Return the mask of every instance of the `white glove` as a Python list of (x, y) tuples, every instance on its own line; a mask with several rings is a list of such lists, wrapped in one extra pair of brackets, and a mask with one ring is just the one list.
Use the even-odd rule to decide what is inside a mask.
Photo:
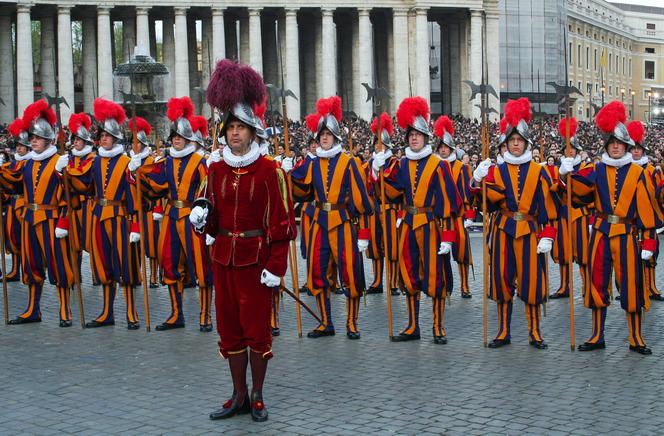
[(440, 243), (439, 250), (437, 254), (440, 255), (444, 255), (450, 253), (450, 252), (452, 248), (452, 243), (443, 241), (443, 242)]
[(376, 153), (373, 157), (372, 165), (372, 169), (377, 173), (379, 172), (384, 165), (386, 161), (386, 155), (384, 151), (383, 151)]
[(217, 149), (210, 153), (206, 163), (208, 167), (212, 165), (214, 163), (222, 161), (221, 152), (219, 149)]
[(403, 220), (402, 218), (397, 218), (396, 223), (396, 228), (398, 229), (400, 226)]
[(652, 258), (654, 254), (652, 251), (646, 250), (642, 250), (641, 253), (641, 259), (646, 261), (651, 259)]
[(129, 237), (130, 243), (136, 243), (140, 241), (140, 234), (141, 233), (131, 232)]
[(560, 175), (563, 175), (574, 172), (574, 158), (570, 157), (562, 157), (561, 162), (559, 170)]
[(198, 229), (202, 228), (205, 225), (208, 212), (207, 208), (204, 208), (200, 206), (196, 206), (192, 208), (189, 216), (189, 219), (193, 226)]
[(272, 288), (278, 286), (279, 286), (281, 281), (279, 277), (276, 276), (270, 272), (266, 269), (262, 269), (261, 277), (260, 282), (266, 286)]
[(283, 170), (284, 171), (288, 173), (289, 172), (293, 169), (294, 165), (293, 159), (291, 158), (283, 158), (281, 162), (281, 167)]
[(463, 223), (464, 227), (464, 228), (468, 228), (472, 226), (474, 223), (474, 221), (468, 218), (466, 218)]
[(68, 154), (64, 154), (60, 156), (59, 156), (56, 162), (55, 166), (55, 170), (60, 173), (69, 165), (69, 156)]
[(128, 165), (129, 172), (133, 172), (137, 170), (142, 164), (142, 160), (140, 155), (136, 155), (132, 156)]
[(545, 237), (540, 239), (537, 246), (537, 253), (540, 254), (544, 253), (548, 253), (552, 250), (553, 246), (553, 239)]
[(153, 220), (157, 221), (161, 221), (163, 218), (163, 214), (156, 212), (153, 211), (152, 214)]
[(55, 230), (55, 235), (57, 239), (60, 239), (68, 236), (68, 230), (62, 228), (56, 227)]
[(656, 231), (657, 234), (662, 234), (660, 233), (664, 232), (664, 227), (660, 228), (659, 227)]
[(0, 154), (0, 165), (4, 164), (5, 162), (5, 156), (4, 154)]
[(206, 245), (209, 246), (213, 245), (215, 241), (215, 238), (208, 234), (206, 234)]
[(487, 158), (479, 163), (477, 167), (473, 173), (473, 177), (475, 181), (480, 182), (488, 175), (489, 169), (492, 164), (491, 160)]
[(364, 239), (358, 239), (357, 246), (359, 251), (362, 252), (368, 249), (369, 245), (369, 241)]

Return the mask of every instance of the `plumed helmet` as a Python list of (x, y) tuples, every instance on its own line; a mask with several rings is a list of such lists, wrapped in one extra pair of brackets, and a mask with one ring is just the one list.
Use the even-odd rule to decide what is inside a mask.
[(121, 127), (126, 118), (126, 114), (122, 106), (114, 102), (101, 98), (95, 99), (93, 104), (94, 116), (99, 124), (100, 130), (106, 132), (118, 140), (123, 140), (123, 135)]
[(438, 117), (434, 124), (434, 134), (441, 139), (442, 144), (444, 144), (454, 151), (456, 148), (453, 136), (455, 131), (452, 120), (448, 117), (443, 115), (443, 116)]
[(259, 104), (254, 106), (253, 111), (256, 118), (256, 136), (263, 142), (268, 140), (268, 136), (265, 128), (266, 124), (264, 119), (267, 108), (267, 104), (265, 100)]
[[(382, 144), (391, 149), (393, 145), (391, 139), (394, 132), (394, 127), (392, 118), (387, 112), (383, 112), (380, 116), (381, 140)], [(372, 132), (376, 137), (377, 141), (378, 122), (379, 120), (378, 116), (372, 120), (370, 127)]]
[(24, 122), (23, 118), (18, 117), (8, 126), (8, 130), (14, 139), (16, 143), (31, 148), (31, 144), (28, 133), (29, 125)]
[[(576, 150), (581, 151), (583, 150), (580, 143), (577, 140), (575, 135), (578, 128), (578, 122), (574, 117), (570, 117), (569, 121), (570, 137), (570, 143)], [(567, 118), (562, 118), (558, 124), (558, 131), (562, 139), (564, 145), (565, 144), (567, 132), (567, 126), (568, 122)]]
[(645, 128), (642, 122), (638, 120), (635, 120), (628, 123), (626, 127), (632, 139), (636, 145), (642, 147), (646, 152), (650, 152), (645, 139), (646, 133)]
[(608, 145), (609, 141), (613, 137), (627, 145), (628, 148), (634, 146), (635, 144), (629, 133), (625, 124), (627, 116), (624, 104), (619, 101), (615, 100), (606, 104), (597, 114), (595, 118), (595, 122), (597, 126), (602, 133), (605, 140), (604, 146)]
[(504, 117), (500, 119), (499, 124), (499, 130), (500, 134), (499, 135), (497, 145), (499, 149), (506, 141), (507, 139), (506, 133), (507, 129), (507, 119)]
[(424, 98), (418, 96), (404, 99), (400, 104), (396, 113), (397, 121), (400, 127), (406, 130), (406, 137), (407, 139), (410, 129), (415, 130), (430, 138), (433, 136), (429, 124), (430, 110), (428, 104)]
[(71, 133), (71, 138), (77, 137), (89, 144), (92, 144), (94, 141), (90, 134), (91, 120), (89, 116), (86, 113), (83, 112), (71, 114), (68, 124), (69, 129)]
[(149, 139), (148, 137), (151, 133), (152, 129), (149, 123), (144, 118), (135, 116), (136, 124), (134, 127), (134, 118), (130, 119), (129, 124), (130, 130), (136, 134), (137, 139), (142, 145), (146, 147), (150, 145)]
[(169, 139), (176, 135), (180, 136), (190, 142), (196, 142), (197, 140), (190, 122), (190, 118), (194, 115), (194, 106), (192, 100), (187, 96), (179, 98), (170, 98), (167, 105), (167, 116), (171, 122)]
[(194, 135), (198, 144), (203, 147), (205, 146), (205, 140), (208, 136), (208, 123), (206, 118), (199, 115), (197, 115), (190, 118), (190, 123), (194, 132)]
[(528, 124), (532, 118), (530, 101), (526, 97), (522, 97), (515, 100), (508, 100), (504, 108), (504, 117), (507, 123), (505, 135), (505, 142), (509, 139), (511, 135), (515, 133), (522, 137), (529, 145), (532, 145), (532, 140), (529, 134)]
[(40, 99), (28, 106), (23, 113), (23, 118), (24, 124), (28, 126), (28, 133), (45, 139), (49, 141), (54, 141), (56, 137), (55, 129), (56, 119), (56, 115), (52, 108), (50, 108), (46, 100)]
[(316, 139), (318, 140), (322, 131), (325, 129), (329, 130), (338, 141), (343, 141), (340, 124), (342, 115), (342, 109), (341, 98), (338, 96), (333, 96), (328, 98), (322, 98), (317, 101), (316, 106), (318, 121), (316, 131)]

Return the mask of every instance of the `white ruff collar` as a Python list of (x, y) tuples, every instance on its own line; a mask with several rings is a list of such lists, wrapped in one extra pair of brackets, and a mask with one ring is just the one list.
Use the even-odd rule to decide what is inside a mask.
[(176, 158), (182, 158), (187, 156), (191, 154), (196, 151), (196, 146), (192, 144), (189, 144), (181, 150), (175, 150), (174, 146), (169, 148), (169, 153), (171, 157)]
[[(385, 159), (386, 161), (394, 155), (390, 149), (386, 149), (385, 153), (384, 151)], [(374, 158), (376, 154), (376, 153), (374, 151), (373, 156)]]
[(82, 149), (80, 151), (74, 148), (73, 148), (71, 152), (73, 156), (80, 157), (85, 156), (90, 153), (92, 152), (92, 147), (89, 145), (87, 145)]
[(432, 154), (432, 148), (430, 144), (426, 144), (419, 152), (413, 152), (410, 147), (406, 147), (405, 149), (405, 153), (406, 157), (410, 160), (419, 160), (427, 157)]
[(633, 162), (632, 157), (630, 153), (626, 153), (623, 157), (617, 159), (611, 158), (605, 151), (602, 155), (601, 161), (607, 165), (618, 168)]
[(260, 148), (260, 152), (261, 156), (264, 156), (268, 155), (269, 151), (269, 146), (267, 142), (265, 141), (261, 141)]
[(307, 156), (311, 159), (315, 159), (317, 157), (316, 154), (310, 153), (312, 152), (307, 152)]
[(107, 150), (102, 147), (98, 148), (98, 153), (101, 157), (106, 158), (112, 158), (117, 156), (123, 153), (124, 152), (124, 148), (122, 144), (116, 144), (111, 150)]
[(42, 161), (47, 159), (51, 157), (57, 153), (57, 148), (55, 145), (51, 145), (41, 153), (37, 153), (33, 150), (32, 152), (28, 153), (29, 157), (27, 157), (36, 161)]
[(454, 151), (453, 150), (447, 158), (444, 158), (442, 159), (448, 162), (451, 163), (457, 160), (456, 152)]
[(643, 166), (649, 163), (649, 159), (647, 155), (644, 155), (641, 159), (635, 160), (632, 162), (640, 166)]
[(498, 154), (496, 158), (496, 161), (498, 165), (499, 165), (505, 162), (505, 161), (502, 155)]
[(521, 156), (517, 157), (513, 156), (509, 151), (506, 151), (504, 157), (504, 161), (509, 164), (519, 165), (528, 162), (532, 160), (532, 154), (530, 150), (526, 150)]
[(223, 156), (223, 161), (231, 167), (236, 168), (240, 168), (245, 167), (252, 164), (261, 157), (260, 152), (260, 147), (256, 142), (252, 142), (250, 149), (247, 153), (241, 156), (237, 156), (233, 154), (228, 146), (223, 148), (222, 154)]
[(341, 144), (336, 143), (333, 147), (328, 150), (323, 150), (320, 146), (316, 149), (316, 153), (318, 157), (323, 158), (332, 158), (342, 152), (342, 149)]
[(17, 153), (14, 153), (14, 159), (17, 161), (22, 161), (27, 160), (31, 158), (31, 152), (29, 152), (24, 155), (22, 155), (22, 156)]
[(130, 157), (134, 157), (134, 156), (138, 155), (141, 159), (142, 160), (146, 158), (150, 155), (152, 151), (150, 147), (145, 147), (142, 151), (137, 154), (133, 150), (130, 150)]
[(205, 151), (201, 148), (197, 148), (196, 151), (197, 154), (203, 157), (205, 156)]

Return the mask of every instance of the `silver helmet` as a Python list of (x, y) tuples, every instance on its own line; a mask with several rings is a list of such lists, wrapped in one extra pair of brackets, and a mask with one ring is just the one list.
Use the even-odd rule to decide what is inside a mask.
[(329, 130), (334, 137), (339, 141), (343, 140), (341, 133), (341, 129), (338, 121), (333, 114), (327, 114), (320, 117), (318, 124), (316, 135), (316, 139), (318, 140), (322, 131), (325, 129)]
[(100, 130), (104, 131), (119, 140), (122, 140), (124, 137), (122, 130), (119, 123), (113, 118), (106, 118), (100, 128)]
[(262, 124), (259, 118), (254, 113), (250, 105), (243, 102), (238, 102), (233, 106), (232, 110), (225, 113), (223, 124), (220, 135), (225, 136), (227, 125), (234, 119), (238, 120), (256, 131), (262, 128)]
[(455, 142), (453, 137), (449, 132), (445, 131), (442, 138), (441, 139), (441, 143), (447, 146), (453, 150), (453, 151), (456, 150)]
[(521, 119), (516, 126), (511, 126), (513, 125), (508, 124), (505, 134), (505, 138), (503, 142), (506, 141), (515, 133), (522, 137), (528, 144), (532, 146), (532, 139), (529, 134), (529, 130), (528, 125), (524, 119)]
[(15, 141), (17, 145), (22, 145), (31, 148), (31, 142), (27, 131), (21, 131), (19, 135), (15, 137)]
[(627, 128), (622, 122), (618, 122), (614, 128), (613, 131), (608, 133), (604, 132), (603, 135), (605, 143), (603, 147), (606, 147), (611, 139), (613, 137), (627, 145), (628, 147), (632, 147), (636, 145), (634, 141), (631, 137)]
[(383, 129), (381, 129), (381, 141), (383, 145), (391, 149), (393, 146), (393, 144), (391, 140), (391, 137), (387, 130)]
[(150, 143), (145, 131), (143, 130), (139, 130), (136, 134), (137, 139), (142, 145), (146, 147), (150, 146)]
[(84, 127), (86, 126), (81, 125), (77, 130), (75, 133), (72, 133), (72, 137), (78, 137), (87, 143), (91, 144), (95, 142), (94, 141), (90, 134), (90, 132)]
[(169, 139), (176, 135), (180, 136), (185, 139), (191, 142), (199, 142), (192, 128), (190, 121), (184, 117), (180, 117), (175, 120), (171, 125)]
[(31, 123), (28, 131), (30, 135), (34, 135), (45, 139), (51, 141), (55, 140), (56, 136), (55, 131), (53, 127), (45, 118), (41, 117), (37, 118)]
[(408, 137), (409, 130), (412, 129), (417, 131), (430, 138), (434, 135), (430, 128), (428, 122), (420, 115), (416, 115), (411, 124), (409, 124), (406, 130), (406, 137)]

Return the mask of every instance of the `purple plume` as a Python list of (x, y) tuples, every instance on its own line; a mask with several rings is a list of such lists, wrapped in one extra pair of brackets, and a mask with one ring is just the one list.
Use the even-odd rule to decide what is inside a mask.
[(217, 108), (223, 112), (229, 112), (239, 102), (243, 102), (253, 107), (263, 102), (267, 93), (262, 77), (254, 70), (250, 66), (242, 65), (228, 59), (224, 59), (217, 62), (216, 67), (213, 73), (208, 86), (206, 99), (210, 105)]
[(244, 96), (244, 102), (248, 104), (251, 108), (260, 104), (265, 100), (267, 92), (263, 79), (254, 69), (249, 66), (243, 65), (241, 68), (240, 73), (242, 77)]

